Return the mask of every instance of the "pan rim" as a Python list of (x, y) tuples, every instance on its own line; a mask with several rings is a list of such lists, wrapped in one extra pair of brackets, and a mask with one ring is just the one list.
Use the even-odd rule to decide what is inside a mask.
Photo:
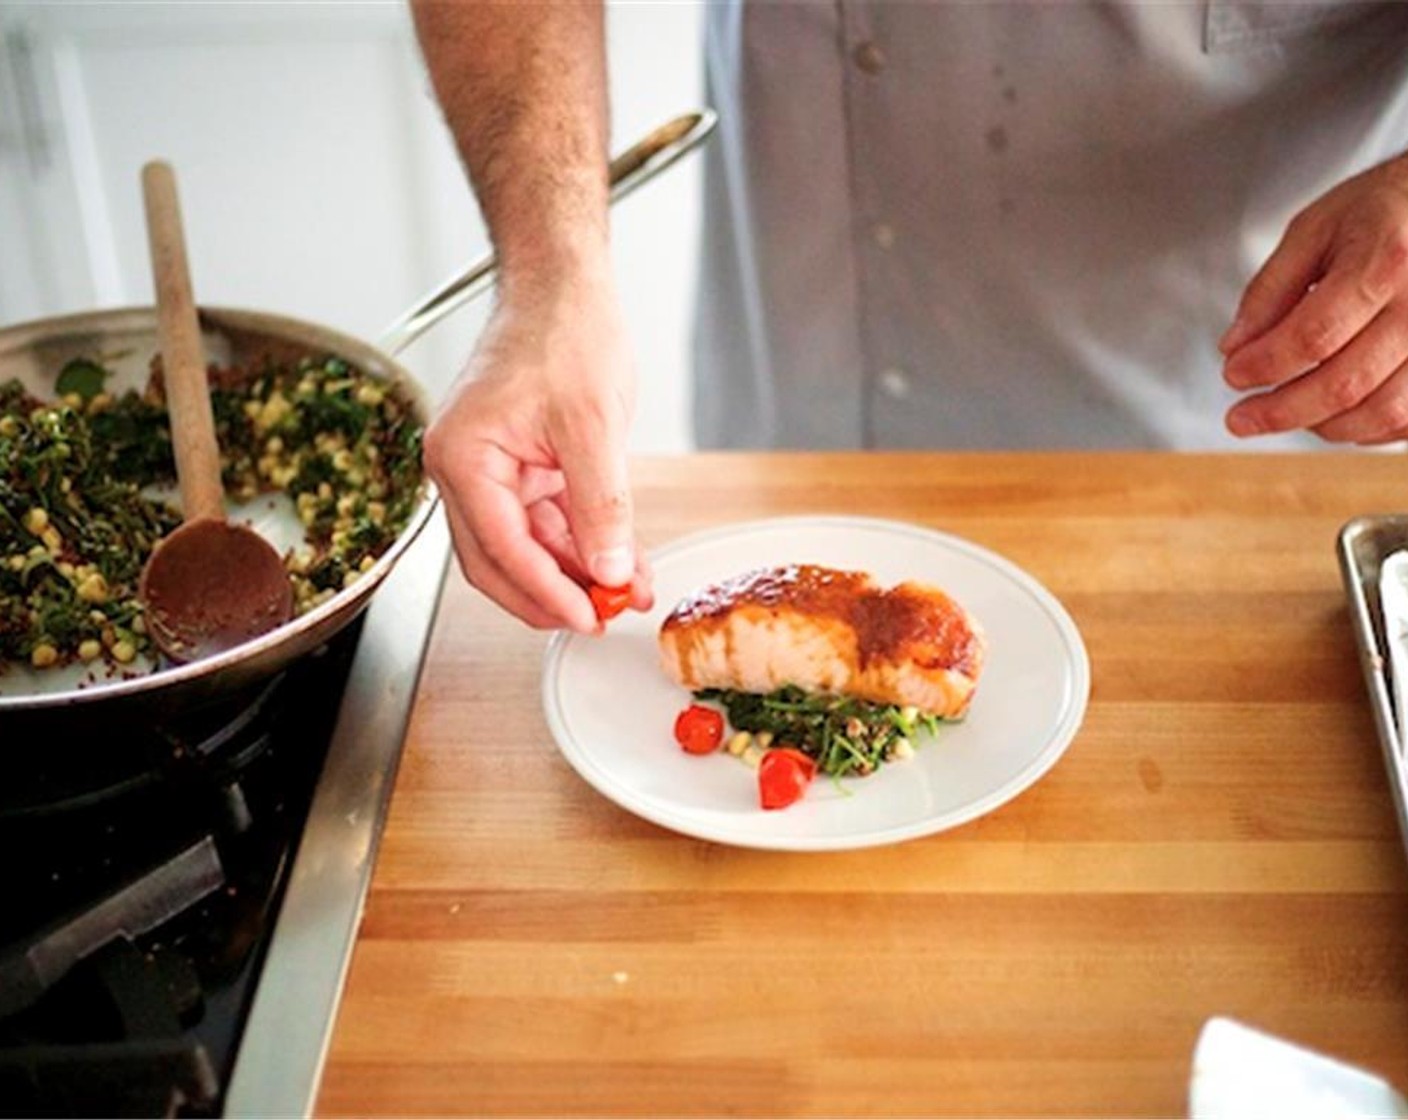
[[(423, 493), (410, 519), (393, 543), (358, 580), (312, 610), (259, 637), (210, 658), (156, 669), (144, 674), (51, 693), (0, 695), (0, 714), (72, 707), (134, 697), (191, 682), (252, 662), (286, 644), (293, 645), (344, 611), (351, 622), (434, 514), (439, 502), (439, 491), (428, 477), (422, 478)], [(311, 335), (327, 341), (333, 351), (364, 368), (372, 367), (377, 375), (397, 381), (407, 392), (422, 426), (429, 426), (430, 402), (422, 384), (400, 363), (373, 344), (324, 324), (267, 311), (203, 304), (197, 308), (202, 317), (268, 334), (284, 342), (302, 343)], [(0, 353), (27, 341), (84, 329), (125, 324), (135, 328), (149, 323), (155, 333), (156, 308), (144, 305), (131, 305), (63, 314), (21, 322), (0, 329)]]

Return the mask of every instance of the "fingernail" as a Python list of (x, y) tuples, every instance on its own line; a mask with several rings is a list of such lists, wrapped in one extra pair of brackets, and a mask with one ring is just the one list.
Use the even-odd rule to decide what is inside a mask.
[(1218, 349), (1225, 355), (1237, 348), (1244, 340), (1247, 330), (1247, 325), (1245, 320), (1239, 317), (1232, 324), (1224, 334), (1218, 343)]
[(608, 587), (619, 587), (631, 582), (634, 571), (634, 559), (632, 549), (628, 546), (619, 546), (594, 554), (590, 562), (591, 577), (598, 583)]
[(1232, 434), (1241, 437), (1254, 436), (1262, 431), (1261, 425), (1252, 417), (1238, 411), (1234, 411), (1228, 414), (1226, 423), (1229, 430)]

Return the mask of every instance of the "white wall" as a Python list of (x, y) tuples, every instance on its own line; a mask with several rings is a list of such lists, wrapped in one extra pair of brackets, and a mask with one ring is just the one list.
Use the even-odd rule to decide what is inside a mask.
[[(689, 355), (701, 197), (701, 158), (697, 154), (623, 203), (613, 222), (617, 273), (636, 350), (639, 384), (639, 410), (632, 436), (632, 446), (639, 451), (676, 452), (693, 446), (688, 423), (689, 389)], [(613, 136), (622, 143), (683, 110), (703, 104), (702, 5), (656, 2), (612, 3), (608, 16)]]
[[(268, 309), (317, 320), (372, 340), (418, 298), (486, 250), (484, 230), (421, 66), (403, 5), (140, 4), (115, 2), (82, 5), (0, 4), (0, 141), (42, 130), (51, 158), (40, 168), (19, 143), (0, 142), (0, 323), (101, 306), (151, 302), (138, 183), (139, 166), (149, 158), (169, 158), (178, 170), (198, 299), (208, 303)], [(641, 386), (631, 448), (640, 452), (673, 452), (687, 448), (688, 348), (698, 223), (700, 162), (696, 156), (622, 203), (613, 218), (617, 273), (635, 346)], [(701, 101), (700, 8), (697, 4), (614, 3), (608, 13), (614, 147), (618, 147)], [(413, 348), (407, 364), (433, 382), (452, 374), (471, 345), (488, 308), (478, 305)], [(17, 83), (32, 84), (29, 120), (21, 120)], [(14, 43), (28, 43), (29, 66), (18, 67)]]

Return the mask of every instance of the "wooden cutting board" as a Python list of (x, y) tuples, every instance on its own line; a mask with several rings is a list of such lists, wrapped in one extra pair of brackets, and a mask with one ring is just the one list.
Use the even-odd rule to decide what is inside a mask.
[(706, 526), (773, 515), (825, 512), (896, 518), (958, 534), (1005, 555), (1050, 587), (1077, 620), (1092, 659), (1093, 687), (1085, 723), (1064, 759), (1032, 789), (990, 815), (952, 831), (891, 847), (844, 853), (784, 854), (725, 848), (675, 835), (625, 813), (582, 782), (554, 749), (537, 700), (544, 638), (500, 614), (453, 576), (441, 610), (318, 1103), (323, 1115), (1186, 1115), (1191, 1049), (1209, 1016), (1228, 1015), (1408, 1085), (1408, 872), (1356, 655), (1333, 548), (1338, 527), (1355, 515), (1408, 508), (1408, 464), (1391, 455), (1186, 456), (1125, 454), (715, 455), (636, 463), (638, 525), (648, 545)]

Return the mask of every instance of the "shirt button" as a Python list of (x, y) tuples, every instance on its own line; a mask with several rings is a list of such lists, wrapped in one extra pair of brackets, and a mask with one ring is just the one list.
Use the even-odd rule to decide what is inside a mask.
[(886, 63), (885, 55), (879, 46), (872, 41), (867, 40), (857, 45), (853, 53), (853, 59), (855, 63), (863, 72), (873, 75), (879, 74), (883, 69)]
[(879, 375), (879, 382), (881, 390), (888, 396), (897, 400), (901, 400), (907, 397), (910, 391), (910, 381), (905, 372), (897, 368), (891, 367), (883, 370)]
[(894, 228), (887, 223), (878, 223), (872, 227), (872, 236), (875, 243), (879, 248), (886, 250), (892, 248), (895, 243), (896, 237)]

